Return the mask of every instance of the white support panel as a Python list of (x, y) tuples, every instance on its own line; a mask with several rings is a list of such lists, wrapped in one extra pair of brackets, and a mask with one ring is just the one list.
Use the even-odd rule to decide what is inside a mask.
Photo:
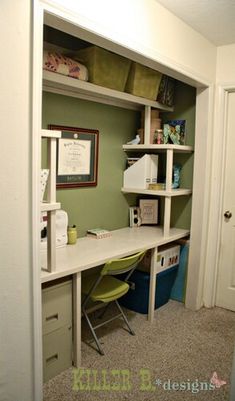
[(48, 185), (47, 200), (52, 203), (56, 203), (56, 153), (57, 139), (55, 138), (49, 138), (48, 141), (48, 162), (49, 172)]
[(74, 366), (79, 367), (81, 366), (81, 272), (79, 272), (73, 275), (73, 327), (74, 349), (74, 353), (73, 357), (74, 361)]
[(61, 131), (55, 130), (42, 129), (41, 132), (41, 137), (44, 138), (61, 138)]
[(157, 265), (156, 262), (157, 258), (158, 248), (156, 247), (151, 250), (151, 257), (150, 274), (149, 293), (149, 297), (148, 316), (148, 321), (149, 319), (150, 323), (153, 323), (154, 319), (155, 302), (156, 290), (156, 280), (157, 268), (156, 270)]
[(58, 93), (73, 97), (84, 98), (88, 100), (106, 104), (110, 104), (115, 105), (119, 107), (132, 109), (139, 110), (146, 105), (164, 111), (173, 111), (172, 107), (165, 106), (160, 103), (141, 97), (136, 96), (123, 92), (99, 86), (91, 83), (76, 79), (52, 72), (43, 70), (43, 90), (53, 93)]
[(41, 211), (42, 212), (46, 212), (54, 210), (59, 210), (61, 208), (61, 204), (58, 202), (51, 203), (47, 202), (43, 202), (40, 207)]
[(163, 233), (164, 237), (169, 237), (170, 229), (171, 210), (171, 197), (167, 197), (165, 198), (164, 213), (164, 222)]
[(55, 271), (56, 265), (56, 210), (48, 212), (47, 219), (47, 269), (50, 273), (51, 272)]
[(171, 149), (167, 149), (166, 166), (166, 191), (171, 191), (172, 185), (172, 180), (173, 162), (173, 150)]
[(171, 191), (161, 190), (154, 190), (135, 188), (128, 188), (124, 187), (120, 190), (124, 193), (132, 193), (148, 195), (161, 196), (166, 197), (183, 196), (190, 195), (192, 192), (192, 190), (190, 189), (179, 188), (170, 190)]
[(164, 144), (149, 144), (151, 145), (144, 144), (141, 144), (137, 145), (123, 145), (123, 150), (125, 151), (142, 152), (140, 151), (147, 152), (152, 152), (150, 153), (157, 152), (164, 152), (168, 150), (168, 149), (172, 149), (175, 153), (192, 153), (193, 151), (193, 147), (191, 146), (184, 145)]
[(145, 145), (149, 145), (150, 143), (150, 138), (151, 120), (151, 107), (149, 106), (145, 106), (144, 123), (144, 143)]

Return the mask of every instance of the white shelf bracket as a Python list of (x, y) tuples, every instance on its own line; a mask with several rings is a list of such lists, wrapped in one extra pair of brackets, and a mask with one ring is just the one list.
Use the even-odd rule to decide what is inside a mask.
[(47, 200), (52, 203), (52, 202), (56, 202), (56, 148), (57, 144), (56, 142), (56, 138), (48, 138), (48, 164), (49, 172), (48, 187), (48, 191)]
[(169, 237), (170, 233), (170, 228), (171, 210), (171, 197), (165, 197), (164, 217), (164, 221), (163, 232), (164, 237)]
[(173, 162), (173, 149), (167, 149), (166, 156), (166, 191), (171, 191), (172, 189), (172, 180)]
[(144, 127), (144, 143), (145, 145), (149, 145), (150, 143), (150, 138), (151, 120), (151, 107), (149, 106), (145, 106), (145, 110)]
[[(49, 173), (47, 195), (47, 200), (49, 203), (49, 208), (47, 211), (47, 268), (48, 272), (55, 271), (56, 267), (56, 210), (61, 205), (58, 203), (56, 203), (56, 154), (57, 140), (56, 138), (60, 137), (60, 133), (56, 132), (55, 134), (47, 135), (47, 153), (48, 151), (47, 160), (47, 165), (49, 169)], [(46, 131), (42, 132), (43, 136), (47, 133)], [(53, 203), (54, 207), (52, 208)]]
[(158, 250), (158, 248), (156, 247), (151, 250), (151, 256), (150, 275), (149, 295), (148, 318), (148, 321), (149, 319), (150, 323), (153, 323), (154, 319), (155, 301), (156, 287), (156, 273), (157, 275), (156, 269), (157, 265), (156, 265)]
[(47, 268), (48, 272), (52, 272), (55, 271), (56, 267), (56, 210), (54, 210), (47, 213)]

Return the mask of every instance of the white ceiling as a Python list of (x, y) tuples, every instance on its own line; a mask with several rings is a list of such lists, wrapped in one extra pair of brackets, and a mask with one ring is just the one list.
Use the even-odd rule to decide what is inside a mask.
[(235, 0), (156, 0), (170, 11), (217, 46), (225, 45), (235, 43)]

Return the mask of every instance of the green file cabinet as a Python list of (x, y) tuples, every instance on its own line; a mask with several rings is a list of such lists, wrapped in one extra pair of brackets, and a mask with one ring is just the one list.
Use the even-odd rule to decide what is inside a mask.
[(43, 379), (45, 383), (47, 381), (72, 365), (72, 279), (55, 283), (48, 286), (44, 286), (42, 290), (42, 320), (43, 342)]

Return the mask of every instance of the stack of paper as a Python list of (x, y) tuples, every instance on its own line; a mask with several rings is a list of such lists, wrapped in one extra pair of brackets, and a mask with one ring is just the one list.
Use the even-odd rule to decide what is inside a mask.
[(87, 230), (87, 236), (88, 236), (98, 239), (109, 237), (112, 235), (110, 231), (100, 228), (95, 228), (93, 229)]

